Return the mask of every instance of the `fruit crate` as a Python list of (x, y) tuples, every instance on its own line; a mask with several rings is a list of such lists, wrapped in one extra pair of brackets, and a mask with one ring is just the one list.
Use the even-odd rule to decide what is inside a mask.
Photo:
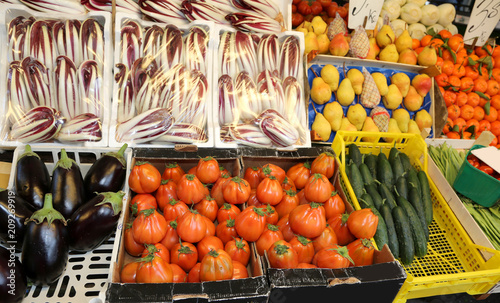
[[(412, 264), (404, 267), (407, 274), (407, 278), (394, 301), (400, 303), (410, 299), (438, 295), (460, 293), (465, 292), (471, 295), (483, 294), (488, 292), (500, 279), (500, 251), (474, 244), (437, 188), (432, 179), (429, 178), (429, 183), (433, 205), (433, 221), (429, 227), (428, 253), (425, 257), (415, 258)], [(335, 138), (332, 147), (338, 157), (343, 159), (346, 153), (345, 148), (352, 143), (356, 144), (362, 153), (369, 153), (378, 154), (382, 152), (388, 155), (390, 150), (393, 146), (409, 156), (412, 163), (417, 169), (427, 171), (427, 146), (420, 136), (408, 134), (384, 134), (364, 132), (339, 132)], [(339, 158), (340, 164), (341, 183), (344, 190), (349, 193), (347, 198), (358, 210), (360, 207), (345, 171), (345, 164)], [(396, 143), (374, 143), (361, 141), (362, 138), (379, 138), (390, 137), (395, 139)], [(491, 253), (492, 257), (486, 262), (481, 253), (485, 251)]]
[[(85, 302), (94, 303), (99, 303), (104, 302), (104, 295), (102, 291), (109, 280), (109, 269), (111, 264), (112, 252), (116, 244), (114, 234), (107, 240), (93, 251), (85, 252), (80, 252), (70, 251), (67, 265), (65, 271), (59, 280), (47, 286), (28, 286), (25, 297), (22, 302), (39, 303), (52, 302), (67, 303), (76, 302), (81, 303)], [(102, 147), (90, 149), (82, 147), (67, 146), (55, 147), (49, 147), (33, 146), (32, 150), (39, 155), (46, 165), (50, 175), (59, 159), (61, 148), (65, 148), (69, 157), (75, 160), (80, 168), (83, 176), (87, 173), (93, 163), (100, 157), (106, 153), (112, 151), (117, 151), (117, 148), (110, 148)], [(14, 182), (15, 170), (17, 161), (24, 151), (25, 145), (17, 147), (14, 151), (8, 189), (14, 189)], [(130, 165), (132, 161), (132, 149), (128, 148), (124, 154), (127, 164), (127, 179), (130, 172)], [(126, 193), (128, 192), (128, 183), (125, 182), (122, 190)], [(123, 201), (127, 201), (128, 198), (126, 194)], [(119, 225), (117, 229), (121, 229)]]

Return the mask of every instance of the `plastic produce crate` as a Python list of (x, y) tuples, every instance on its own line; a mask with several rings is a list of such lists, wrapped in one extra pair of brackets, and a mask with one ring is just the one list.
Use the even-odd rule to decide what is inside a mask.
[[(471, 295), (483, 294), (489, 291), (500, 279), (500, 251), (474, 244), (471, 239), (454, 214), (431, 179), (429, 179), (429, 183), (433, 205), (433, 221), (429, 227), (428, 254), (422, 258), (415, 258), (412, 264), (404, 267), (407, 277), (394, 302), (404, 302), (408, 299), (465, 292)], [(417, 169), (427, 171), (427, 147), (421, 136), (408, 134), (388, 134), (348, 132), (339, 132), (335, 138), (332, 147), (336, 154), (343, 159), (346, 146), (352, 143), (356, 144), (362, 153), (369, 153), (378, 154), (383, 151), (387, 156), (394, 143), (373, 143), (360, 141), (362, 137), (391, 137), (396, 139), (396, 148), (409, 155), (411, 162)], [(359, 205), (345, 171), (345, 163), (341, 163), (341, 184), (345, 191), (349, 193), (348, 200), (359, 210)], [(493, 255), (487, 262), (483, 257), (480, 251), (488, 251)]]
[[(86, 253), (70, 251), (67, 265), (65, 271), (59, 280), (48, 286), (29, 286), (23, 302), (41, 303), (50, 302), (68, 303), (73, 302), (83, 303), (86, 302), (97, 303), (104, 302), (101, 292), (104, 288), (108, 280), (113, 248), (116, 245), (114, 235), (97, 248)], [(61, 148), (65, 148), (69, 157), (75, 160), (79, 166), (83, 177), (87, 172), (93, 163), (102, 155), (111, 151), (118, 151), (118, 148), (94, 148), (91, 150), (87, 148), (67, 146), (55, 147), (46, 147), (32, 146), (32, 150), (39, 155), (46, 165), (49, 172), (51, 174), (59, 158)], [(20, 156), (24, 153), (25, 144), (16, 148), (14, 152), (8, 188), (13, 190), (16, 163)], [(127, 164), (127, 180), (130, 170), (129, 168), (132, 161), (132, 151), (129, 147), (124, 154)], [(128, 191), (128, 184), (126, 181), (122, 189), (126, 194)], [(123, 199), (124, 203), (128, 200), (127, 193)], [(121, 216), (123, 217), (123, 210)]]

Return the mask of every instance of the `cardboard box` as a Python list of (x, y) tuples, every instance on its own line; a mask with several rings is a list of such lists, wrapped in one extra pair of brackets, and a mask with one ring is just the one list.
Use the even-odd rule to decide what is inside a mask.
[[(124, 228), (118, 228), (116, 240), (119, 244), (112, 257), (110, 271), (111, 280), (106, 291), (106, 302), (171, 302), (175, 301), (206, 302), (266, 302), (269, 294), (269, 288), (266, 276), (264, 274), (262, 265), (254, 246), (250, 262), (247, 268), (251, 277), (244, 279), (197, 283), (174, 283), (142, 284), (121, 283), (119, 276), (122, 266), (134, 260), (124, 249), (122, 234)], [(210, 155), (215, 157), (219, 163), (235, 176), (240, 175), (241, 169), (237, 150), (217, 150), (212, 148), (200, 149), (196, 152), (178, 152), (172, 149), (158, 149), (134, 149), (134, 160), (132, 167), (136, 161), (147, 161), (163, 172), (166, 163), (176, 162), (186, 171), (197, 164), (200, 158)], [(123, 223), (130, 222), (128, 202), (124, 208), (125, 214)]]

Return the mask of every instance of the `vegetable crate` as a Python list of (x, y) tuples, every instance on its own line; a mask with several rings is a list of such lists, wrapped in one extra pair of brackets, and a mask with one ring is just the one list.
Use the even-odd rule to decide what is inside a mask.
[[(404, 267), (407, 277), (394, 302), (404, 302), (408, 299), (465, 292), (472, 295), (483, 294), (489, 291), (500, 279), (500, 252), (489, 248), (474, 244), (437, 188), (433, 181), (429, 178), (429, 183), (433, 205), (433, 213), (434, 219), (429, 228), (428, 252), (426, 256), (414, 260), (412, 264)], [(345, 159), (346, 147), (352, 143), (356, 144), (362, 153), (369, 153), (378, 154), (382, 152), (388, 155), (390, 150), (393, 146), (409, 156), (412, 163), (417, 169), (427, 171), (427, 146), (422, 138), (418, 135), (389, 133), (384, 134), (364, 132), (339, 132), (331, 146), (339, 159)], [(341, 162), (341, 181), (343, 189), (349, 193), (348, 198), (357, 210), (360, 206), (346, 174), (345, 163)], [(363, 142), (362, 138), (375, 138), (377, 142), (382, 137), (394, 138), (396, 143), (368, 142)], [(490, 252), (494, 255), (486, 262), (482, 255), (482, 251)]]
[[(100, 246), (92, 251), (85, 253), (70, 251), (66, 270), (58, 281), (48, 286), (43, 287), (34, 285), (28, 286), (27, 293), (23, 302), (42, 303), (52, 301), (56, 301), (61, 303), (78, 302), (94, 302), (92, 303), (104, 302), (101, 291), (108, 280), (110, 264), (113, 249), (116, 244), (114, 235)], [(114, 148), (96, 148), (90, 149), (82, 147), (66, 147), (60, 146), (67, 151), (69, 157), (75, 160), (84, 176), (96, 160), (106, 153), (112, 151), (118, 151)], [(33, 146), (32, 150), (39, 155), (46, 165), (49, 172), (51, 174), (60, 156), (60, 148), (56, 147), (51, 147)], [(24, 153), (25, 145), (17, 147), (14, 152), (8, 188), (13, 190), (16, 164), (19, 158)], [(125, 152), (125, 158), (127, 162), (127, 174), (126, 178), (128, 179), (129, 169), (132, 158), (132, 151), (129, 147)], [(123, 190), (128, 193), (128, 183), (125, 183)], [(126, 201), (128, 195), (124, 195), (123, 201)]]

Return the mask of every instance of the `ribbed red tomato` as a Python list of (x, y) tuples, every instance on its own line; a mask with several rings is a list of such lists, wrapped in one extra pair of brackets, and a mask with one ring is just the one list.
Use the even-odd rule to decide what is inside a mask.
[(136, 278), (136, 283), (169, 283), (173, 282), (173, 272), (168, 262), (157, 256), (151, 254), (146, 257), (141, 259), (141, 263), (139, 265), (137, 269)]
[(154, 196), (150, 194), (137, 194), (131, 199), (130, 204), (131, 210), (133, 215), (135, 215), (139, 212), (146, 209), (152, 209), (150, 208), (156, 209), (157, 207), (157, 202)]
[(205, 237), (207, 227), (202, 215), (200, 215), (195, 209), (187, 211), (183, 216), (178, 219), (177, 233), (182, 240), (192, 243), (196, 243)]
[(331, 197), (331, 193), (333, 189), (333, 186), (325, 175), (318, 173), (314, 173), (316, 174), (312, 174), (304, 188), (304, 193), (305, 197), (308, 201), (320, 203), (324, 203)]
[(226, 203), (224, 203), (219, 209), (217, 213), (217, 221), (219, 222), (223, 222), (227, 220), (228, 219), (235, 219), (236, 217), (241, 211), (237, 206), (232, 204)]
[(175, 162), (171, 163), (167, 163), (162, 175), (162, 179), (170, 179), (177, 183), (180, 178), (185, 174), (184, 170)]
[(248, 271), (245, 265), (244, 265), (240, 262), (233, 260), (233, 275), (232, 279), (239, 279), (248, 278), (249, 276)]
[(201, 201), (206, 195), (206, 190), (202, 182), (193, 174), (184, 174), (180, 179), (177, 184), (177, 195), (180, 200), (187, 204), (195, 204)]
[(170, 252), (170, 262), (179, 265), (184, 271), (189, 272), (192, 268), (197, 263), (198, 259), (198, 255), (197, 248), (192, 244), (188, 242), (179, 242), (173, 246)]
[(125, 228), (124, 237), (124, 242), (125, 250), (131, 255), (136, 257), (140, 256), (142, 252), (144, 249), (144, 245), (135, 241), (133, 235), (132, 225), (131, 223), (127, 223)]
[(147, 162), (136, 162), (135, 166), (133, 167), (129, 177), (129, 186), (132, 191), (136, 193), (153, 193), (160, 186), (161, 180), (161, 175), (157, 168)]
[(343, 268), (349, 267), (351, 257), (350, 259), (347, 248), (343, 246), (334, 245), (329, 247), (324, 248), (316, 253), (313, 259), (312, 263), (320, 268), (328, 268), (332, 269)]
[(211, 191), (210, 192), (211, 197), (214, 198), (217, 203), (217, 204), (220, 208), (226, 201), (224, 200), (223, 193), (223, 189), (226, 183), (231, 179), (229, 175), (222, 175), (216, 182), (212, 187)]
[(224, 249), (224, 245), (223, 243), (218, 237), (214, 236), (207, 236), (197, 243), (198, 257), (198, 259), (201, 263), (201, 261), (206, 254), (211, 250)]
[(206, 217), (213, 222), (216, 219), (219, 208), (216, 201), (211, 196), (207, 196), (198, 203), (194, 205), (194, 209), (198, 211), (200, 214)]
[(243, 239), (236, 237), (226, 243), (224, 249), (231, 257), (234, 261), (238, 261), (245, 265), (245, 267), (248, 263), (250, 258), (251, 253), (249, 245), (247, 241)]
[(180, 217), (189, 211), (189, 207), (183, 202), (179, 200), (176, 200), (172, 199), (164, 206), (163, 210), (163, 214), (166, 220), (174, 220)]
[(262, 180), (266, 177), (274, 176), (279, 182), (280, 184), (283, 183), (284, 179), (285, 179), (286, 173), (282, 168), (277, 165), (270, 163), (263, 165), (260, 172), (260, 180)]
[(350, 213), (347, 221), (347, 225), (350, 231), (354, 237), (359, 238), (372, 238), (375, 234), (377, 229), (378, 223), (378, 216), (374, 214), (370, 208), (363, 208), (365, 209), (356, 210)]
[(333, 229), (328, 225), (327, 226), (319, 236), (313, 239), (312, 239), (315, 252), (317, 252), (322, 249), (326, 247), (334, 245), (338, 243), (337, 237)]
[(271, 246), (268, 251), (268, 257), (271, 267), (276, 268), (296, 268), (298, 264), (298, 255), (290, 244), (284, 240), (275, 241)]
[(179, 283), (186, 282), (187, 280), (187, 274), (179, 265), (171, 263), (170, 265), (172, 269), (173, 273), (173, 283)]
[(208, 156), (203, 158), (199, 159), (196, 172), (196, 175), (201, 182), (205, 184), (215, 183), (220, 176), (220, 172), (219, 165), (218, 161), (213, 157)]
[(334, 216), (339, 214), (343, 214), (345, 211), (345, 204), (341, 197), (339, 195), (337, 191), (332, 191), (330, 198), (324, 203), (325, 212), (327, 220)]
[(142, 257), (144, 258), (150, 254), (152, 254), (161, 258), (167, 262), (168, 264), (170, 261), (170, 253), (167, 247), (160, 243), (155, 243), (157, 244), (146, 244), (141, 256)]
[(287, 190), (289, 191), (284, 192), (282, 199), (276, 206), (275, 204), (275, 208), (278, 214), (279, 218), (281, 218), (286, 215), (290, 213), (293, 209), (299, 205), (299, 199), (296, 192), (292, 190)]
[(171, 179), (169, 179), (165, 180), (165, 179), (161, 181), (161, 184), (157, 190), (155, 196), (156, 199), (158, 204), (158, 208), (163, 211), (163, 210), (167, 203), (172, 199), (177, 200), (177, 194), (176, 192), (177, 188), (177, 184)]
[(122, 268), (122, 269), (120, 273), (120, 279), (121, 283), (136, 283), (136, 276), (138, 267), (140, 263), (141, 262), (132, 262), (127, 264)]
[(258, 200), (262, 203), (267, 204), (274, 205), (278, 204), (281, 200), (283, 196), (283, 190), (279, 181), (273, 176), (269, 176), (271, 177), (266, 177), (262, 179), (262, 180), (257, 187), (256, 192), (256, 196)]
[(334, 216), (327, 221), (327, 223), (331, 226), (335, 233), (337, 237), (338, 243), (340, 245), (346, 245), (350, 243), (355, 240), (355, 236), (351, 233), (347, 225), (347, 221), (349, 216), (349, 214), (345, 213), (343, 214), (339, 214)]
[(351, 266), (361, 266), (372, 265), (373, 261), (374, 253), (375, 249), (372, 243), (369, 239), (357, 239), (346, 246), (349, 252), (349, 254), (352, 260)]
[(312, 202), (313, 203), (300, 205), (290, 212), (289, 216), (290, 226), (294, 233), (302, 235), (309, 238), (314, 238), (319, 236), (326, 227), (326, 220), (324, 208), (321, 204)]
[(258, 208), (260, 208), (264, 210), (266, 214), (266, 223), (269, 224), (276, 225), (279, 219), (279, 216), (275, 208), (272, 206), (268, 204), (258, 206)]
[(269, 224), (268, 224), (263, 232), (259, 238), (256, 242), (256, 246), (258, 254), (262, 256), (264, 255), (264, 251), (267, 251), (271, 245), (275, 242), (279, 240), (284, 240), (283, 235), (279, 229), (279, 227), (275, 225)]
[(165, 237), (160, 241), (167, 249), (171, 250), (174, 245), (178, 243), (180, 239), (177, 233), (177, 222), (176, 220), (172, 220), (167, 222), (166, 233)]
[(167, 222), (163, 216), (154, 209), (147, 209), (139, 212), (138, 216), (134, 219), (132, 227), (134, 240), (138, 243), (145, 244), (152, 244), (160, 242), (164, 238), (166, 231)]
[(309, 178), (311, 173), (310, 168), (310, 164), (309, 162), (305, 162), (303, 163), (298, 163), (288, 169), (287, 173), (286, 173), (289, 178), (293, 181), (297, 189), (301, 189), (305, 187)]
[(212, 250), (205, 255), (201, 262), (200, 273), (200, 281), (210, 281), (227, 280), (232, 278), (233, 274), (233, 262), (231, 258), (227, 252), (222, 249), (218, 249), (216, 250)]
[(247, 181), (252, 189), (256, 189), (260, 181), (260, 176), (261, 168), (257, 167), (247, 167), (244, 174), (244, 179)]
[(235, 219), (229, 219), (224, 221), (223, 221), (217, 225), (216, 230), (216, 236), (220, 238), (224, 244), (225, 244), (231, 240), (235, 237), (239, 237), (235, 227)]
[(227, 181), (222, 190), (224, 201), (231, 204), (242, 204), (246, 202), (249, 198), (251, 189), (249, 183), (245, 180), (238, 177), (234, 177)]
[(200, 270), (201, 264), (199, 261), (188, 273), (187, 282), (193, 283), (197, 283), (201, 282), (200, 279)]
[(300, 235), (296, 236), (294, 236), (289, 242), (290, 244), (297, 253), (298, 255), (298, 262), (301, 263), (310, 263), (314, 257), (315, 251), (313, 244), (313, 242), (309, 239)]
[(329, 152), (325, 152), (316, 157), (315, 160), (312, 162), (311, 167), (311, 174), (320, 173), (324, 175), (329, 179), (334, 176), (333, 175), (335, 170), (335, 163), (336, 165), (334, 153), (333, 154)]
[(262, 209), (251, 206), (246, 208), (236, 217), (235, 222), (235, 227), (237, 232), (240, 237), (250, 242), (253, 241), (257, 241), (260, 236), (264, 230), (266, 223), (266, 214)]

